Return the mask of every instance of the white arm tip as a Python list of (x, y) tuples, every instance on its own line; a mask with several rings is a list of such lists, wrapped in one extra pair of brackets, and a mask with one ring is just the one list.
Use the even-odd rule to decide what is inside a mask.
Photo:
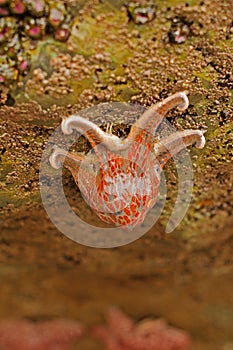
[(49, 158), (50, 165), (55, 169), (59, 169), (62, 165), (61, 158), (65, 159), (67, 152), (64, 150), (60, 148), (56, 147)]
[(182, 111), (188, 108), (189, 104), (189, 101), (187, 96), (185, 92), (182, 92), (178, 93), (183, 100), (182, 102), (178, 107), (178, 109)]
[(200, 149), (202, 149), (205, 145), (205, 143), (206, 141), (202, 131), (199, 131), (198, 129), (198, 134), (200, 137), (196, 144), (196, 147)]
[(72, 133), (75, 128), (75, 124), (76, 126), (76, 130), (77, 128), (78, 123), (77, 123), (80, 119), (80, 117), (78, 116), (71, 116), (62, 120), (61, 126), (62, 132), (65, 134), (72, 134)]

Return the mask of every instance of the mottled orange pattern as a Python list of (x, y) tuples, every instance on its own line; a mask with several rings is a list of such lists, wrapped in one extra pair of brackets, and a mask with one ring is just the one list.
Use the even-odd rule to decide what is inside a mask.
[(70, 170), (86, 201), (92, 209), (104, 222), (130, 230), (143, 222), (148, 212), (156, 204), (162, 169), (168, 160), (188, 146), (194, 144), (199, 148), (204, 147), (205, 141), (202, 131), (196, 130), (187, 130), (175, 133), (161, 140), (155, 140), (154, 133), (170, 109), (177, 107), (182, 111), (188, 107), (188, 98), (184, 92), (179, 92), (154, 105), (143, 113), (132, 127), (128, 136), (123, 140), (116, 136), (105, 132), (92, 122), (78, 115), (72, 115), (62, 121), (61, 128), (64, 134), (71, 134), (75, 128), (87, 138), (94, 150), (96, 156), (85, 162), (85, 156), (67, 153), (62, 149), (56, 148), (50, 158), (50, 164), (57, 170), (64, 161), (64, 166)]

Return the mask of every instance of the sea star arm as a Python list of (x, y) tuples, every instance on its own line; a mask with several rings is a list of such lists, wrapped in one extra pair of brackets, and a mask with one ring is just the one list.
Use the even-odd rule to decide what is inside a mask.
[(138, 136), (146, 131), (156, 130), (159, 125), (162, 121), (165, 116), (170, 109), (177, 107), (181, 110), (185, 110), (188, 106), (188, 99), (185, 92), (179, 92), (154, 105), (149, 109), (144, 112), (143, 114), (131, 128), (130, 132), (127, 138), (123, 140), (114, 135), (107, 134), (96, 125), (92, 122), (82, 117), (77, 115), (73, 115), (63, 120), (61, 125), (62, 131), (66, 134), (71, 134), (73, 131), (75, 129), (84, 135), (88, 140), (93, 148), (99, 144), (105, 145), (107, 149), (111, 151), (116, 152), (128, 149)]
[(93, 330), (92, 332), (94, 336), (95, 337), (101, 340), (102, 340), (105, 345), (105, 349), (108, 350), (127, 350), (119, 342), (118, 338), (115, 337), (115, 335), (113, 335), (107, 327), (101, 326), (96, 326)]
[(51, 155), (49, 159), (50, 164), (53, 168), (58, 169), (62, 166), (63, 166), (69, 170), (72, 174), (76, 182), (80, 181), (79, 180), (79, 170), (82, 169), (82, 174), (83, 172), (88, 185), (88, 179), (92, 179), (94, 175), (95, 177), (96, 171), (96, 157), (92, 155), (81, 155), (70, 153), (58, 147), (56, 147)]
[(49, 159), (49, 161), (52, 167), (56, 169), (59, 169), (62, 165), (62, 164), (71, 171), (77, 171), (77, 170), (79, 167), (84, 158), (84, 156), (80, 155), (72, 154), (58, 147), (56, 147), (52, 153)]
[(162, 167), (166, 164), (167, 161), (182, 150), (186, 148), (187, 146), (194, 145), (198, 148), (203, 148), (205, 144), (205, 138), (202, 131), (198, 130), (186, 130), (174, 133), (154, 145), (154, 149), (156, 158)]
[(118, 150), (117, 144), (122, 142), (121, 141), (117, 136), (105, 133), (105, 132), (92, 122), (80, 116), (73, 115), (63, 120), (61, 126), (62, 130), (64, 134), (70, 134), (72, 133), (74, 129), (78, 131), (86, 137), (90, 143), (93, 148), (99, 144), (105, 145), (110, 151)]
[(172, 95), (160, 102), (152, 106), (148, 109), (142, 115), (131, 128), (130, 132), (127, 138), (127, 143), (131, 143), (141, 134), (145, 132), (153, 133), (158, 127), (164, 118), (168, 111), (176, 107), (181, 110), (185, 110), (188, 106), (189, 102), (185, 92), (179, 92)]
[(81, 324), (77, 322), (69, 320), (54, 320), (34, 322), (26, 320), (21, 319), (17, 320), (0, 320), (0, 346), (1, 350), (45, 350), (58, 349), (68, 350), (74, 341), (78, 340), (83, 336), (85, 331)]
[(179, 329), (167, 325), (166, 321), (161, 319), (155, 320), (143, 320), (137, 324), (117, 309), (113, 309), (108, 313), (107, 324), (106, 326), (96, 326), (92, 332), (94, 336), (102, 340), (107, 350), (161, 350), (186, 350), (190, 349), (191, 343), (191, 339), (187, 333)]

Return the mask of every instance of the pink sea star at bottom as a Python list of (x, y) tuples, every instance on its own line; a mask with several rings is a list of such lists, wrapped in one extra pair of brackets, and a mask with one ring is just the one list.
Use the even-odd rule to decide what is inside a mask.
[(83, 335), (84, 331), (81, 325), (76, 322), (65, 320), (58, 320), (39, 322), (35, 323), (25, 320), (2, 320), (0, 323), (0, 349), (3, 350), (69, 350), (72, 343)]
[(145, 320), (137, 324), (116, 308), (111, 308), (107, 315), (107, 326), (96, 326), (93, 330), (93, 335), (103, 341), (106, 350), (186, 350), (190, 349), (191, 341), (190, 337), (185, 331), (171, 327), (172, 326), (167, 325), (166, 321), (162, 319), (154, 320)]

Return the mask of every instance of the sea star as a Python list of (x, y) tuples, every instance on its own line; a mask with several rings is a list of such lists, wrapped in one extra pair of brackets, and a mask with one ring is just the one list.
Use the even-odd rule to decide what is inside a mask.
[(119, 310), (115, 308), (111, 308), (108, 312), (107, 317), (107, 326), (96, 326), (93, 330), (93, 335), (103, 341), (106, 350), (186, 350), (190, 349), (191, 340), (188, 334), (182, 330), (168, 326), (165, 320), (161, 319), (155, 320), (144, 320), (137, 324)]
[(203, 148), (205, 143), (203, 132), (199, 130), (187, 130), (175, 133), (159, 141), (155, 140), (154, 133), (170, 109), (177, 107), (181, 110), (185, 110), (188, 106), (188, 98), (184, 92), (179, 92), (154, 105), (150, 109), (146, 110), (131, 128), (128, 137), (122, 140), (117, 136), (105, 133), (97, 125), (86, 119), (77, 115), (71, 116), (63, 120), (61, 127), (64, 134), (71, 134), (74, 128), (82, 133), (89, 141), (95, 152), (94, 156), (75, 155), (56, 147), (50, 158), (50, 164), (57, 170), (64, 161), (64, 166), (70, 170), (85, 199), (92, 209), (104, 222), (125, 228), (130, 230), (143, 222), (148, 212), (155, 204), (159, 187), (162, 169), (168, 160), (188, 146), (195, 144), (197, 148)]
[(84, 331), (81, 325), (78, 323), (66, 320), (59, 320), (39, 322), (34, 323), (27, 320), (2, 320), (0, 323), (0, 350), (68, 350), (73, 342), (78, 339), (83, 335)]

